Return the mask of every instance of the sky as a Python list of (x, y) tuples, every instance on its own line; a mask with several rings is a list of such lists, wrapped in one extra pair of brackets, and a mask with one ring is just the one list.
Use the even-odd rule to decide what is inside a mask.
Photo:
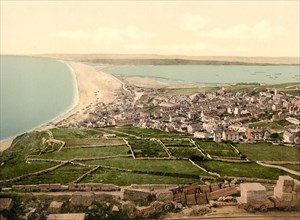
[(155, 54), (205, 56), (242, 56), (299, 57), (300, 9), (300, 0), (273, 0), (257, 1), (253, 0), (217, 1), (29, 1), (21, 0), (15, 1), (1, 0), (1, 41), (0, 54), (36, 54), (57, 53), (98, 54), (102, 53), (125, 54)]

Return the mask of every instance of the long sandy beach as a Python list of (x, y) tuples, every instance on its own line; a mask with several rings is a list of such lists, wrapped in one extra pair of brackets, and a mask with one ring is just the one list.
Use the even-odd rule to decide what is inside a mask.
[[(55, 127), (55, 124), (61, 121), (66, 120), (70, 123), (76, 123), (76, 118), (83, 118), (87, 116), (87, 109), (92, 110), (93, 106), (97, 103), (103, 102), (103, 103), (107, 104), (115, 101), (117, 91), (122, 89), (122, 84), (120, 80), (109, 74), (103, 72), (97, 68), (97, 71), (94, 67), (83, 64), (82, 63), (62, 61), (70, 68), (76, 79), (76, 93), (73, 105), (71, 109), (60, 115), (49, 123), (40, 127), (35, 130), (44, 130), (49, 129)], [(1, 142), (0, 145), (0, 152), (5, 150), (10, 147), (13, 139), (9, 139)]]

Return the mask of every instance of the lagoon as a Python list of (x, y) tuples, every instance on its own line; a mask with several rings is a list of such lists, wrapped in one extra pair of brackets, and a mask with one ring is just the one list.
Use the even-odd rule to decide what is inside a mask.
[(72, 107), (76, 93), (76, 81), (70, 69), (63, 63), (52, 59), (46, 58), (15, 56), (1, 56), (1, 81), (0, 130), (0, 140), (7, 139), (38, 127), (52, 120)]
[(300, 82), (300, 69), (299, 65), (158, 65), (156, 66), (124, 66), (114, 67), (104, 71), (114, 74), (126, 77), (152, 77), (157, 79), (158, 81), (166, 83), (185, 84), (212, 85), (210, 86), (219, 85), (224, 85), (240, 83), (251, 83), (272, 84), (276, 84), (292, 82)]

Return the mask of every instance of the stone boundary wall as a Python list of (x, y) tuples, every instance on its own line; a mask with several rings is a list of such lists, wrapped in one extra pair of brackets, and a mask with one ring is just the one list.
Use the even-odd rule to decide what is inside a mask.
[(300, 162), (288, 161), (261, 161), (259, 162), (275, 165), (300, 165)]
[(151, 191), (164, 190), (178, 187), (178, 185), (170, 184), (144, 184), (140, 185), (136, 184), (132, 184), (131, 183), (130, 188), (140, 190), (146, 190)]
[(216, 156), (212, 156), (212, 159), (216, 161), (228, 162), (237, 163), (250, 163), (252, 162), (248, 160), (234, 159), (224, 158)]
[(36, 172), (23, 175), (9, 179), (4, 180), (0, 180), (0, 183), (14, 182), (17, 181), (33, 176), (37, 176), (47, 173), (51, 172), (69, 163), (68, 161), (66, 162), (64, 162), (60, 164), (50, 168)]
[(209, 174), (214, 176), (221, 177), (220, 174), (212, 172), (207, 171), (206, 169), (200, 166), (190, 159), (189, 158), (189, 162), (193, 163), (191, 164), (193, 165), (199, 169)]
[(132, 155), (115, 155), (111, 156), (106, 156), (100, 157), (84, 158), (74, 158), (71, 160), (76, 161), (81, 161), (96, 160), (110, 159), (117, 158), (128, 157), (132, 157)]
[(47, 191), (45, 192), (54, 191), (120, 191), (121, 189), (120, 187), (113, 184), (90, 183), (83, 184), (85, 183), (80, 184), (74, 183), (64, 185), (60, 184), (47, 184), (27, 185), (14, 185), (13, 184), (12, 189), (18, 191), (32, 192), (37, 191)]
[(232, 180), (236, 179), (237, 181), (248, 182), (255, 182), (264, 183), (275, 184), (276, 182), (276, 180), (264, 179), (256, 178), (240, 177), (229, 176), (225, 176), (220, 178), (227, 180)]
[(77, 183), (78, 183), (83, 180), (86, 176), (94, 172), (101, 167), (97, 166), (95, 167), (82, 175), (72, 182)]
[(135, 159), (136, 159), (134, 152), (131, 146), (127, 140), (123, 139), (123, 140), (128, 147), (131, 152), (132, 158)]
[(95, 148), (99, 147), (97, 148), (113, 147), (120, 147), (126, 145), (124, 144), (112, 144), (100, 145), (95, 144), (91, 145), (82, 145), (84, 146), (80, 145), (76, 146), (64, 147), (64, 149), (73, 149), (88, 148)]
[(288, 168), (276, 165), (274, 165), (262, 162), (263, 161), (257, 161), (256, 163), (262, 166), (267, 167), (279, 169), (295, 175), (300, 176), (300, 172), (294, 170), (288, 169)]

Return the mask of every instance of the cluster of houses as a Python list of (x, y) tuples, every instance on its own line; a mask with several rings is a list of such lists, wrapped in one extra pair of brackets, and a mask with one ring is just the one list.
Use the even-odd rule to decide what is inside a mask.
[[(164, 89), (160, 89), (156, 90), (127, 86), (127, 89), (132, 92), (123, 91), (118, 94), (117, 101), (108, 105), (101, 103), (97, 103), (92, 111), (88, 112), (86, 117), (76, 120), (76, 123), (71, 124), (67, 121), (62, 121), (57, 125), (61, 127), (92, 127), (115, 126), (133, 125), (143, 128), (157, 129), (170, 132), (173, 131), (193, 133), (195, 137), (202, 138), (211, 138), (215, 141), (252, 142), (273, 138), (276, 133), (283, 137), (284, 142), (295, 144), (300, 144), (300, 98), (280, 92), (275, 89), (268, 89), (264, 91), (248, 91), (234, 92), (224, 89), (214, 92), (202, 92), (194, 94), (190, 96), (184, 95), (174, 95), (170, 96), (164, 95)], [(271, 130), (268, 126), (260, 127), (254, 127), (251, 124), (259, 122), (272, 123), (284, 120), (288, 120), (288, 126), (281, 130)], [(139, 99), (136, 99), (136, 94), (140, 94)]]

